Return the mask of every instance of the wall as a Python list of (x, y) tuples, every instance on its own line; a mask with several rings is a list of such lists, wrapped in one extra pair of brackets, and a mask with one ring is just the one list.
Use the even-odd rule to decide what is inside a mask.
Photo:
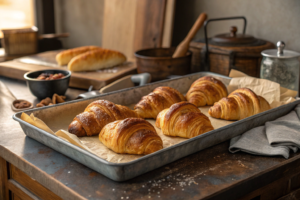
[(101, 46), (102, 42), (102, 34), (103, 14), (104, 0), (54, 0), (55, 5), (56, 27), (56, 32), (60, 33), (65, 32), (69, 32), (70, 34), (69, 38), (62, 39), (64, 48), (71, 48), (86, 45), (96, 45)]
[[(294, 50), (300, 52), (300, 0), (247, 0), (177, 0), (176, 5), (172, 45), (176, 45), (183, 39), (198, 16), (202, 12), (206, 12), (209, 18), (216, 18), (234, 16), (246, 16), (248, 23), (246, 33), (262, 39), (268, 40), (275, 43), (279, 40), (285, 41), (287, 49)], [(230, 26), (237, 25), (240, 32), (242, 29), (242, 21), (236, 20), (237, 21), (219, 22), (212, 22), (208, 27), (208, 35), (211, 36), (221, 33), (229, 32)], [(204, 30), (201, 28), (195, 38), (195, 39), (204, 38)]]
[[(287, 49), (294, 50), (300, 52), (300, 1), (298, 0), (236, 0), (177, 0), (176, 5), (173, 35), (172, 45), (175, 46), (183, 39), (198, 16), (202, 12), (206, 12), (209, 18), (214, 18), (243, 15), (247, 18), (248, 22), (246, 33), (254, 36), (258, 38), (265, 39), (275, 43), (279, 40), (285, 41)], [(56, 20), (57, 32), (70, 32), (70, 37), (63, 40), (65, 49), (79, 46), (92, 44), (101, 46), (104, 0), (55, 0)], [(237, 25), (239, 30), (242, 31), (242, 21), (236, 20), (237, 21), (219, 22), (214, 22), (209, 25), (208, 30), (209, 37), (220, 33), (224, 33), (229, 31), (230, 26)], [(201, 28), (194, 39), (204, 38), (203, 28)]]

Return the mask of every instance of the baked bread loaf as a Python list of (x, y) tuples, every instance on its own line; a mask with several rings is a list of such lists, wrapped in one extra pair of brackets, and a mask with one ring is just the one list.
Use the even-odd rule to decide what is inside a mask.
[(81, 113), (75, 117), (69, 126), (68, 129), (69, 132), (79, 137), (86, 136), (91, 136), (98, 135), (104, 126), (109, 123), (114, 121), (123, 119), (131, 117), (137, 118), (138, 116), (137, 114), (126, 106), (118, 105), (106, 100), (98, 100), (89, 104), (86, 108), (83, 113)]
[(135, 105), (134, 109), (137, 114), (142, 118), (152, 118), (156, 119), (157, 115), (163, 110), (167, 108), (168, 108), (175, 103), (183, 101), (187, 101), (186, 100), (182, 94), (178, 91), (170, 87), (164, 86), (156, 88), (152, 93), (151, 93), (145, 96)]
[(146, 120), (137, 118), (128, 118), (123, 120), (119, 120), (108, 124), (103, 128), (99, 135), (99, 140), (107, 147), (117, 153), (125, 154), (149, 154), (159, 150), (163, 148), (163, 143), (161, 139), (156, 132), (155, 128), (148, 122)]
[(76, 71), (74, 72), (83, 71), (89, 71), (98, 70), (100, 69), (112, 67), (121, 64), (126, 61), (126, 59), (125, 55), (117, 51), (115, 51), (107, 49), (95, 49), (79, 55), (73, 58), (68, 64), (68, 69), (71, 71)]
[(269, 103), (262, 97), (257, 95), (251, 90), (247, 88), (241, 88), (232, 92), (227, 98), (223, 98), (219, 101), (214, 104), (209, 110), (209, 115), (215, 118), (219, 118), (227, 120), (239, 120), (265, 111), (270, 109), (271, 108)]
[(161, 128), (163, 134), (169, 136), (176, 136), (186, 138), (191, 138), (212, 130), (214, 129), (209, 119), (206, 115), (202, 114), (201, 112), (195, 105), (188, 102), (181, 102), (179, 103), (173, 104), (170, 108), (166, 109), (159, 113), (156, 122), (156, 127)]
[(190, 88), (186, 95), (186, 99), (191, 103), (197, 106), (197, 107), (201, 106), (212, 105), (219, 100), (224, 97), (227, 97), (228, 94), (226, 86), (219, 80), (214, 78), (210, 76), (206, 76), (200, 78), (193, 83)]
[(84, 47), (72, 48), (74, 49), (65, 50), (61, 52), (56, 55), (56, 59), (57, 63), (61, 66), (66, 65), (70, 62), (70, 60), (76, 56), (80, 55), (81, 54), (91, 50), (100, 49), (100, 47), (94, 46), (82, 46)]

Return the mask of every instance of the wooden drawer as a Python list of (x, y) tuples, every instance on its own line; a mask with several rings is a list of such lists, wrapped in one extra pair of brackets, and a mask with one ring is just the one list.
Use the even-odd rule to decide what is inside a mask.
[[(22, 197), (22, 199), (24, 199), (23, 197), (24, 193), (28, 192), (27, 193), (28, 199), (36, 199), (38, 198), (46, 200), (61, 200), (61, 198), (43, 186), (23, 172), (14, 166), (14, 165), (10, 164), (9, 166), (10, 170), (10, 178), (8, 182), (8, 189), (10, 190), (17, 195), (16, 199), (18, 199), (18, 197)], [(20, 194), (20, 189), (22, 192), (22, 196), (18, 194)]]
[(7, 184), (10, 191), (10, 193), (11, 199), (16, 200), (36, 200), (40, 199), (21, 185), (15, 181), (10, 179)]

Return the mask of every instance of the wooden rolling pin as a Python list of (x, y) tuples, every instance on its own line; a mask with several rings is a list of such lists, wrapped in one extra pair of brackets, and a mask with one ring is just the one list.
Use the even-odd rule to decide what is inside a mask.
[(188, 34), (185, 38), (177, 47), (172, 57), (175, 58), (184, 56), (188, 50), (189, 46), (189, 44), (197, 32), (203, 24), (206, 19), (207, 19), (207, 14), (205, 13), (201, 13), (198, 18), (190, 30)]

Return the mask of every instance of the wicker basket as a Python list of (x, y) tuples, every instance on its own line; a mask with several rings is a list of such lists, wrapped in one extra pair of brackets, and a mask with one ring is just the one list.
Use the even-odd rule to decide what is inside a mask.
[(6, 56), (17, 55), (24, 55), (33, 54), (37, 53), (38, 49), (37, 45), (38, 39), (38, 30), (35, 26), (30, 28), (16, 29), (8, 29), (2, 30), (3, 34), (2, 44), (4, 48)]

